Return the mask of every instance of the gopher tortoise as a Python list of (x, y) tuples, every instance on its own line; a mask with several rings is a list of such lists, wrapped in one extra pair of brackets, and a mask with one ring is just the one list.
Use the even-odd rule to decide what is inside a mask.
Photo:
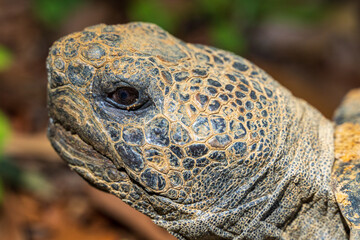
[(153, 221), (179, 239), (360, 239), (360, 91), (352, 91), (335, 114), (335, 123), (326, 119), (315, 109), (304, 101), (295, 97), (291, 93), (254, 64), (232, 53), (209, 46), (185, 43), (153, 24), (136, 22), (122, 25), (96, 25), (64, 37), (54, 43), (47, 58), (49, 126), (48, 136), (54, 148), (70, 167), (95, 187), (115, 195), (134, 208), (150, 217)]

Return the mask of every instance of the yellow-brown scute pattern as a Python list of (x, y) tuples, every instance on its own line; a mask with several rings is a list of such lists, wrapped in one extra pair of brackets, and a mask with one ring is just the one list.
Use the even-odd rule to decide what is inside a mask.
[[(70, 122), (80, 127), (88, 125), (83, 121), (96, 118), (98, 122), (89, 125), (97, 131), (106, 130), (111, 147), (110, 151), (119, 152), (119, 157), (125, 166), (144, 186), (153, 191), (167, 192), (171, 198), (178, 199), (180, 194), (186, 195), (190, 193), (192, 186), (197, 175), (212, 162), (217, 161), (223, 164), (236, 157), (244, 158), (250, 154), (254, 154), (270, 146), (265, 142), (259, 140), (270, 134), (268, 117), (272, 115), (275, 109), (272, 90), (260, 85), (266, 78), (263, 72), (249, 62), (238, 57), (229, 59), (224, 51), (190, 45), (178, 46), (180, 54), (172, 50), (176, 40), (165, 33), (156, 33), (159, 29), (150, 25), (148, 30), (141, 28), (132, 28), (132, 35), (121, 27), (100, 25), (63, 38), (52, 47), (48, 65), (51, 69), (50, 74), (50, 92), (68, 89), (66, 96), (57, 93), (56, 97), (67, 116), (63, 124)], [(148, 117), (129, 116), (119, 117), (121, 121), (111, 121), (91, 113), (91, 107), (97, 108), (96, 102), (92, 107), (92, 99), (88, 99), (95, 85), (105, 90), (116, 88), (122, 80), (137, 88), (148, 88), (146, 93), (153, 100), (155, 107), (149, 110)], [(169, 45), (170, 52), (158, 51), (161, 55), (151, 55), (147, 52), (151, 45), (158, 46), (152, 36), (151, 41), (137, 40), (137, 30), (143, 37), (143, 31), (148, 31), (162, 37), (157, 40)], [(213, 160), (214, 151), (223, 156)], [(94, 140), (85, 138), (86, 133), (79, 134), (90, 143)], [(187, 191), (181, 190), (187, 182)], [(175, 63), (171, 59), (181, 59)], [(129, 155), (121, 154), (128, 151)], [(78, 96), (75, 92), (83, 93)], [(188, 58), (197, 60), (192, 62)], [(87, 117), (81, 116), (89, 113)], [(76, 95), (76, 100), (71, 100)]]

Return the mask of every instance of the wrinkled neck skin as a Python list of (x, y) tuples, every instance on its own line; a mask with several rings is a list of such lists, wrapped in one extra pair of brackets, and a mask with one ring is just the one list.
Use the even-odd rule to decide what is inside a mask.
[[(346, 239), (347, 237), (335, 199), (330, 187), (330, 174), (334, 158), (333, 139), (333, 125), (316, 110), (303, 101), (295, 98), (279, 87), (287, 93), (277, 95), (285, 97), (280, 100), (279, 106), (285, 106), (278, 111), (283, 113), (279, 125), (278, 135), (274, 139), (273, 149), (264, 162), (266, 162), (255, 175), (250, 176), (245, 179), (236, 179), (238, 172), (243, 172), (244, 165), (237, 163), (219, 174), (208, 174), (211, 178), (212, 186), (220, 186), (214, 190), (216, 196), (212, 202), (207, 201), (207, 206), (200, 210), (187, 211), (183, 216), (188, 214), (189, 218), (171, 220), (172, 213), (166, 214), (155, 220), (155, 223), (163, 227), (180, 239), (264, 239), (268, 238), (283, 239)], [(159, 207), (166, 205), (174, 205), (167, 200), (158, 198)], [(288, 103), (282, 104), (281, 100)]]

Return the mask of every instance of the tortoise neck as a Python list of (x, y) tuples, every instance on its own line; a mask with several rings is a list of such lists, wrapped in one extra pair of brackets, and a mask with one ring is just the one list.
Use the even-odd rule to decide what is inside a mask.
[[(334, 161), (334, 127), (332, 123), (326, 119), (316, 110), (303, 101), (299, 104), (306, 106), (302, 109), (306, 109), (303, 115), (303, 119), (301, 124), (302, 133), (299, 138), (297, 146), (294, 146), (295, 155), (291, 165), (296, 166), (296, 174), (300, 176), (298, 181), (295, 181), (295, 185), (298, 184), (300, 205), (298, 204), (299, 208), (293, 212), (291, 217), (285, 225), (283, 234), (284, 238), (298, 238), (313, 239), (324, 238), (346, 239), (346, 233), (334, 195), (331, 189), (331, 172)], [(289, 198), (292, 194), (284, 195), (284, 198)]]
[[(258, 213), (241, 233), (241, 237), (251, 238), (256, 236), (294, 238), (304, 237), (311, 239), (322, 236), (337, 236), (345, 238), (345, 233), (338, 207), (330, 186), (331, 169), (334, 161), (333, 124), (305, 102), (297, 99), (290, 99), (292, 113), (282, 120), (281, 127), (279, 131), (278, 140), (274, 156), (268, 159), (265, 173), (259, 179), (266, 179), (256, 185), (266, 185), (253, 191), (258, 192), (257, 200), (262, 196), (266, 196), (267, 200), (255, 207)], [(272, 176), (271, 182), (267, 179)]]

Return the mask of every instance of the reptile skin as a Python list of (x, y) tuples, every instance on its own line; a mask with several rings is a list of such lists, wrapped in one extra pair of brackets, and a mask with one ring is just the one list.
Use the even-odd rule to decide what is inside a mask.
[[(97, 25), (61, 38), (51, 48), (47, 62), (48, 76), (48, 105), (50, 118), (49, 137), (53, 146), (60, 155), (73, 169), (94, 186), (115, 195), (136, 209), (152, 218), (154, 222), (180, 239), (348, 239), (348, 229), (342, 218), (331, 187), (331, 170), (334, 159), (334, 125), (304, 101), (297, 98), (254, 64), (232, 53), (211, 47), (183, 42), (153, 24), (141, 23), (130, 23), (123, 25)], [(111, 97), (118, 88), (136, 88), (139, 95), (133, 105), (125, 107), (115, 102)]]

